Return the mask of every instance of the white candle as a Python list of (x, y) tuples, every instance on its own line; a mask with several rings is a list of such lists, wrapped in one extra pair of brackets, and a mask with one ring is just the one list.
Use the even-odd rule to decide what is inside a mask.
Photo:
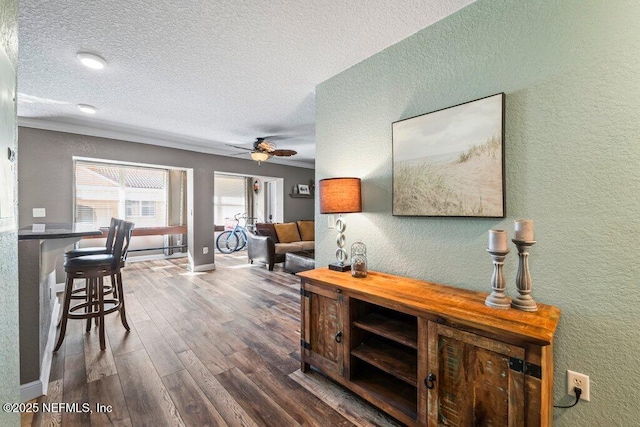
[(507, 236), (507, 232), (503, 230), (489, 230), (489, 235), (488, 250), (496, 252), (506, 252), (508, 249)]
[(516, 220), (514, 224), (515, 236), (514, 240), (527, 241), (534, 241), (534, 220)]

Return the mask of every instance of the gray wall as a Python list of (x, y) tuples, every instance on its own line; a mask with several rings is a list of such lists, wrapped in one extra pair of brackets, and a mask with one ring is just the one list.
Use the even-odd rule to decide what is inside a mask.
[[(640, 270), (637, 258), (640, 230), (640, 1), (535, 0), (480, 0), (317, 86), (317, 179), (335, 176), (360, 176), (363, 180), (363, 213), (347, 215), (347, 246), (358, 239), (368, 245), (369, 268), (489, 292), (492, 267), (486, 248), (489, 228), (505, 228), (513, 238), (513, 220), (526, 217), (536, 221), (537, 244), (532, 248), (531, 261), (534, 299), (560, 307), (562, 314), (555, 341), (555, 400), (567, 402), (565, 373), (568, 368), (591, 376), (591, 401), (567, 410), (554, 409), (557, 426), (637, 426), (640, 419), (638, 382), (640, 369), (638, 330), (640, 326)], [(507, 219), (405, 218), (392, 216), (392, 122), (493, 94), (506, 92), (506, 159)], [(320, 266), (333, 260), (335, 232), (327, 230), (324, 216), (317, 215), (316, 256)], [(504, 267), (510, 295), (514, 295), (517, 258), (513, 245)]]
[[(11, 402), (20, 402), (19, 379), (18, 302), (18, 266), (17, 233), (14, 226), (12, 230), (0, 232), (0, 403)], [(2, 90), (8, 89), (10, 93), (16, 93), (16, 78), (18, 46), (17, 25), (17, 0), (3, 0), (0, 4), (0, 70), (14, 69), (6, 74), (3, 70), (0, 80), (9, 82), (9, 88), (1, 87)], [(0, 107), (0, 111), (7, 108), (14, 113), (10, 114), (9, 123), (2, 123), (3, 129), (0, 129), (1, 147), (3, 148), (1, 161), (6, 161), (6, 144), (16, 150), (17, 146), (16, 135), (16, 102), (10, 97), (0, 96), (0, 102), (5, 103)], [(0, 426), (20, 425), (20, 414), (0, 411)], [(17, 178), (14, 173), (12, 179), (15, 186)], [(17, 203), (14, 209), (14, 217), (17, 217)], [(1, 186), (10, 185), (2, 181)]]
[(18, 242), (19, 280), (19, 326), (20, 348), (20, 384), (27, 384), (39, 380), (41, 375), (41, 364), (45, 352), (54, 304), (55, 293), (51, 292), (51, 284), (46, 280), (41, 280), (40, 272), (42, 248), (40, 240), (22, 240)]
[[(298, 183), (307, 183), (314, 178), (314, 170), (264, 162), (260, 167), (253, 161), (212, 155), (144, 144), (66, 133), (19, 127), (19, 133), (21, 158), (18, 172), (19, 184), (19, 215), (20, 227), (33, 223), (32, 207), (46, 207), (46, 222), (60, 222), (71, 221), (73, 217), (73, 156), (144, 163), (193, 169), (193, 239), (189, 239), (194, 246), (193, 256), (196, 266), (214, 263), (213, 181), (215, 172), (225, 172), (252, 175), (258, 172), (265, 175), (283, 177), (285, 182), (285, 190)], [(310, 219), (314, 217), (313, 204), (310, 200), (292, 198), (285, 195), (285, 222), (300, 219)], [(209, 246), (209, 255), (202, 255), (203, 246)]]

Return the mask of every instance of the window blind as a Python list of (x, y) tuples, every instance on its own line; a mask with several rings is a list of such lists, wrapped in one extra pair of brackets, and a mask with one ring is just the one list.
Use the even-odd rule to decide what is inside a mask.
[(75, 161), (75, 222), (89, 223), (102, 227), (109, 226), (111, 217), (123, 218), (136, 224), (136, 227), (167, 226), (168, 171), (164, 169), (83, 161)]
[(234, 215), (238, 213), (244, 213), (247, 211), (246, 180), (244, 177), (216, 174), (214, 185), (214, 223), (217, 225), (225, 225), (225, 219), (233, 219)]

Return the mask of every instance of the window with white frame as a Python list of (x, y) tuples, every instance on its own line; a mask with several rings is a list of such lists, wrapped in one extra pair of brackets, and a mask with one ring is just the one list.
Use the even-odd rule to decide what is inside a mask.
[(137, 227), (167, 226), (168, 173), (166, 169), (76, 160), (75, 165), (75, 221), (83, 223), (90, 223), (100, 226), (108, 226), (112, 217), (124, 218), (135, 223)]
[(151, 201), (141, 201), (141, 216), (144, 217), (155, 217), (156, 215), (156, 206), (155, 202)]
[(235, 214), (247, 212), (247, 177), (228, 175), (216, 173), (214, 183), (214, 221), (216, 225), (225, 225), (230, 220), (232, 220)]

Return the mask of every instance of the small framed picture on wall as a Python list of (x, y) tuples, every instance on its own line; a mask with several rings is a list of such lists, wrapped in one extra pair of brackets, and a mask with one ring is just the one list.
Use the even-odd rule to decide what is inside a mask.
[(297, 185), (298, 189), (298, 193), (302, 195), (311, 195), (309, 185), (303, 184), (299, 184)]

